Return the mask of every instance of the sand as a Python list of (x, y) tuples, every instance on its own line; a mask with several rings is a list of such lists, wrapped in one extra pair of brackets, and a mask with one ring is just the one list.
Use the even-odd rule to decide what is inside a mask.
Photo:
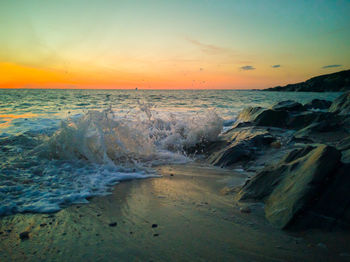
[[(53, 214), (19, 214), (0, 218), (0, 261), (350, 261), (350, 237), (348, 233), (338, 232), (323, 232), (315, 230), (293, 233), (275, 229), (265, 220), (261, 203), (244, 206), (234, 201), (234, 191), (226, 189), (244, 183), (246, 177), (238, 172), (191, 163), (186, 165), (161, 166), (157, 168), (162, 177), (158, 178), (128, 181), (118, 184), (109, 196), (92, 198), (89, 204), (73, 205)], [(29, 232), (29, 239), (20, 240), (19, 234), (25, 231)]]

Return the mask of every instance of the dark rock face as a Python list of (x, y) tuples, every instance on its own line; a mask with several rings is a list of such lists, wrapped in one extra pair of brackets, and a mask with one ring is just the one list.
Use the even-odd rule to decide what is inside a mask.
[(338, 72), (314, 77), (304, 82), (299, 83), (295, 84), (291, 84), (284, 86), (278, 86), (273, 88), (269, 88), (264, 91), (285, 91), (308, 92), (339, 92), (346, 91), (350, 90), (350, 70), (345, 70)]
[(295, 150), (290, 153), (277, 165), (263, 171), (258, 174), (242, 188), (238, 196), (240, 200), (261, 200), (265, 202), (265, 214), (267, 219), (274, 225), (280, 228), (286, 228), (294, 221), (296, 217), (310, 208), (316, 199), (320, 197), (324, 191), (326, 186), (326, 182), (334, 179), (335, 170), (340, 166), (340, 152), (333, 147), (325, 145), (316, 145), (312, 146), (307, 146), (301, 149)]
[(265, 146), (269, 145), (276, 139), (272, 136), (265, 130), (257, 128), (251, 128), (247, 127), (247, 128), (232, 129), (231, 131), (226, 133), (224, 136), (225, 141), (227, 141), (227, 145), (219, 150), (212, 152), (208, 159), (210, 163), (217, 166), (224, 167), (230, 166), (240, 161), (247, 161), (254, 158), (258, 150)]
[(345, 93), (336, 99), (334, 100), (329, 109), (329, 112), (333, 112), (342, 115), (349, 115), (350, 113), (350, 92), (346, 92), (348, 93)]
[(318, 112), (306, 111), (300, 113), (291, 115), (287, 124), (288, 128), (297, 130), (303, 128), (307, 127), (313, 123), (332, 118), (333, 114), (332, 113), (324, 112)]
[(253, 122), (258, 126), (263, 126), (282, 127), (286, 127), (289, 117), (289, 113), (285, 111), (280, 111), (268, 109), (259, 114), (255, 119)]
[(245, 109), (240, 113), (238, 117), (238, 121), (251, 122), (255, 125), (260, 126), (285, 127), (286, 127), (286, 124), (289, 118), (289, 112), (287, 111), (268, 109), (264, 109), (260, 107), (250, 107)]
[(344, 139), (337, 143), (337, 149), (341, 151), (342, 153), (342, 162), (345, 163), (349, 163), (350, 165), (350, 136), (348, 136), (348, 137)]
[(332, 102), (327, 100), (313, 99), (312, 101), (304, 105), (306, 109), (320, 109), (322, 110), (327, 109), (331, 106)]
[(350, 164), (350, 149), (348, 149), (343, 151), (342, 152), (342, 161), (343, 163), (347, 163)]
[[(274, 225), (280, 228), (293, 228), (293, 226), (315, 227), (333, 224), (350, 226), (350, 92), (342, 95), (332, 103), (328, 111), (313, 111), (309, 109), (326, 109), (331, 104), (327, 100), (314, 100), (304, 105), (293, 101), (283, 101), (275, 105), (270, 109), (258, 107), (250, 107), (243, 110), (239, 115), (236, 125), (222, 136), (223, 140), (215, 143), (207, 158), (211, 164), (223, 167), (231, 167), (239, 161), (241, 166), (250, 168), (249, 172), (257, 172), (255, 176), (246, 182), (236, 197), (241, 201), (261, 201), (265, 203), (265, 216)], [(262, 169), (267, 161), (269, 167)]]
[(350, 200), (349, 196), (350, 180), (350, 176), (349, 172), (350, 168), (350, 164), (343, 164), (335, 173), (332, 179), (324, 182), (328, 184), (323, 193), (314, 203), (312, 207), (305, 217), (301, 224), (308, 227), (317, 226), (323, 226), (326, 221), (326, 225), (338, 223), (345, 225), (347, 227), (349, 227), (350, 221)]
[(290, 100), (285, 100), (287, 101), (282, 101), (276, 104), (272, 107), (273, 110), (284, 111), (301, 111), (305, 110), (304, 106), (300, 103)]
[(253, 122), (256, 117), (262, 112), (265, 110), (264, 108), (260, 107), (246, 107), (239, 113), (238, 117), (238, 121), (245, 122)]

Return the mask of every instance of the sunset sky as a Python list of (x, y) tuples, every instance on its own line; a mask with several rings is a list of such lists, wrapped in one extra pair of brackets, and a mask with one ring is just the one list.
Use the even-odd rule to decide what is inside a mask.
[(234, 89), (263, 88), (306, 80), (312, 76), (350, 69), (350, 0), (306, 1), (282, 1), (196, 0), (157, 1), (149, 0), (139, 1), (129, 0), (99, 1), (85, 0), (36, 1), (26, 0), (20, 1), (2, 0), (0, 4), (0, 88), (136, 88), (143, 89), (174, 88), (195, 89), (202, 88)]

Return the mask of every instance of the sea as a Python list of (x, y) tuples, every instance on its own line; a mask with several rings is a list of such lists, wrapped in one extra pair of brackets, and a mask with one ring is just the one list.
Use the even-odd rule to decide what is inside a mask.
[(159, 177), (154, 168), (159, 165), (188, 163), (201, 156), (201, 152), (195, 151), (189, 154), (187, 149), (203, 143), (217, 140), (219, 135), (230, 128), (235, 122), (238, 114), (244, 107), (251, 106), (269, 107), (279, 101), (290, 100), (306, 103), (314, 99), (334, 100), (340, 93), (269, 92), (265, 91), (221, 90), (58, 90), (0, 89), (0, 216), (29, 212), (48, 213), (58, 211), (68, 205), (86, 203), (92, 197), (110, 194), (116, 184), (126, 180)]

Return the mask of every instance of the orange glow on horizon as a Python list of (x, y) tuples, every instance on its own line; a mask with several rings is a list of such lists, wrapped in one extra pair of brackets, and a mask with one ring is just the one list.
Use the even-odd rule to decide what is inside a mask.
[[(101, 68), (90, 68), (89, 70), (79, 70), (77, 69), (68, 71), (60, 69), (50, 69), (20, 65), (15, 63), (0, 63), (0, 70), (2, 73), (0, 76), (0, 88), (41, 88), (54, 89), (75, 88), (98, 89), (135, 89), (136, 87), (140, 89), (202, 89), (215, 88), (215, 86), (225, 86), (233, 82), (237, 86), (243, 86), (247, 83), (246, 79), (221, 72), (202, 74), (196, 71), (191, 72), (191, 77), (181, 72), (166, 72), (166, 70), (157, 74), (154, 72), (146, 72), (141, 74), (122, 72), (116, 70)], [(255, 82), (253, 78), (248, 83), (249, 85)]]

